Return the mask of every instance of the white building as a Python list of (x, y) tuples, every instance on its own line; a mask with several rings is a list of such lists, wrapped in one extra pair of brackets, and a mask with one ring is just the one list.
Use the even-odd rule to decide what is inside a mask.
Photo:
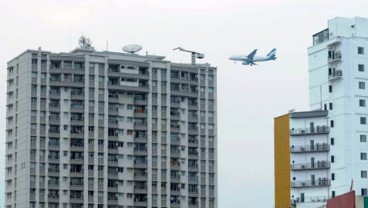
[[(318, 33), (313, 36), (313, 46), (308, 48), (309, 62), (309, 81), (310, 111), (293, 113), (275, 118), (275, 190), (276, 208), (283, 208), (295, 205), (299, 207), (319, 207), (326, 199), (349, 192), (352, 185), (357, 195), (367, 195), (368, 191), (368, 145), (367, 141), (368, 125), (368, 18), (344, 18), (338, 17), (328, 21), (328, 28)], [(289, 156), (284, 155), (286, 145), (290, 146)], [(278, 166), (287, 164), (291, 164), (289, 170)], [(319, 133), (317, 126), (324, 126)], [(315, 130), (316, 134), (311, 132), (311, 128)], [(287, 177), (291, 183), (287, 184)], [(285, 131), (290, 128), (289, 134)], [(290, 203), (287, 199), (290, 194)], [(321, 148), (318, 152), (315, 148)], [(286, 189), (291, 191), (282, 192)]]
[(7, 94), (6, 161), (6, 208), (117, 208), (146, 207), (217, 207), (217, 158), (216, 69), (208, 64), (177, 64), (167, 61), (161, 56), (142, 56), (133, 54), (110, 52), (99, 52), (90, 47), (83, 47), (68, 53), (55, 53), (39, 50), (28, 50), (8, 62)]
[(322, 108), (329, 111), (328, 115), (330, 130), (329, 138), (330, 148), (330, 158), (331, 164), (330, 177), (332, 178), (329, 195), (332, 197), (345, 193), (349, 191), (353, 180), (354, 188), (357, 194), (363, 195), (367, 195), (368, 181), (367, 175), (368, 167), (368, 162), (367, 158), (368, 150), (367, 136), (368, 132), (368, 126), (367, 122), (368, 110), (368, 18), (342, 18), (338, 17), (329, 21), (327, 29), (313, 36), (314, 41), (314, 45), (308, 49), (309, 57), (309, 69), (310, 109), (313, 110)]
[(322, 205), (327, 201), (331, 179), (329, 176), (330, 163), (329, 158), (329, 152), (328, 135), (329, 131), (327, 115), (329, 111), (309, 111), (307, 112), (294, 112), (289, 114), (290, 120), (290, 158), (291, 164), (290, 168), (291, 172), (291, 199), (293, 205), (304, 204), (304, 206), (298, 206), (301, 207), (316, 207), (316, 205)]

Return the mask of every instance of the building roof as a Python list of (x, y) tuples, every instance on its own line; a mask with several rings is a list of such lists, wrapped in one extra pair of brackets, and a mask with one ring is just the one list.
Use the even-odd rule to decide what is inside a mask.
[(328, 111), (320, 110), (317, 110), (313, 111), (308, 111), (298, 112), (294, 112), (290, 113), (290, 118), (302, 118), (319, 117), (326, 117), (328, 115)]

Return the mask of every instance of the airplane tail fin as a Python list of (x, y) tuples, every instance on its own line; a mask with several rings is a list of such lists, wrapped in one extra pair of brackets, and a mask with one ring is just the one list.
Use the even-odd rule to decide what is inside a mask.
[(271, 50), (267, 55), (267, 57), (274, 58), (276, 58), (276, 49), (275, 48)]

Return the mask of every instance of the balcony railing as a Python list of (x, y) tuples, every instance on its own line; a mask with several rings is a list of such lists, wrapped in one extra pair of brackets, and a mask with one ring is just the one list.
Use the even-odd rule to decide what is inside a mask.
[(326, 178), (321, 178), (317, 180), (305, 181), (292, 181), (291, 183), (291, 187), (294, 188), (302, 188), (317, 187), (321, 187), (330, 186), (332, 181)]
[(328, 60), (329, 64), (331, 62), (340, 61), (342, 58), (341, 51), (329, 51), (330, 55), (329, 55)]
[(325, 134), (329, 133), (329, 127), (325, 125), (321, 126), (317, 126), (314, 128), (302, 128), (296, 129), (292, 128), (290, 131), (290, 135), (295, 136), (301, 135), (318, 134)]
[(336, 70), (331, 72), (333, 73), (329, 74), (328, 78), (331, 82), (333, 80), (340, 79), (342, 76), (342, 70), (340, 69)]
[(295, 206), (299, 203), (311, 203), (326, 202), (329, 198), (326, 196), (312, 196), (310, 197), (306, 197), (302, 198), (298, 197), (295, 199), (291, 199), (291, 205)]
[(297, 153), (314, 152), (322, 152), (329, 151), (330, 149), (330, 145), (326, 143), (322, 143), (322, 144), (309, 145), (301, 146), (291, 146), (290, 148), (290, 152), (293, 153)]
[(330, 162), (326, 161), (318, 161), (314, 163), (299, 163), (291, 164), (291, 170), (305, 170), (322, 169), (326, 169), (330, 168)]

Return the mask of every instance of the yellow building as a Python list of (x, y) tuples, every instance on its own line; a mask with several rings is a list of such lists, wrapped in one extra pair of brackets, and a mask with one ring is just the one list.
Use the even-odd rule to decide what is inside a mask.
[(275, 208), (285, 208), (290, 207), (290, 147), (290, 141), (289, 114), (281, 116), (274, 119), (274, 162), (275, 170), (274, 168), (275, 174)]

